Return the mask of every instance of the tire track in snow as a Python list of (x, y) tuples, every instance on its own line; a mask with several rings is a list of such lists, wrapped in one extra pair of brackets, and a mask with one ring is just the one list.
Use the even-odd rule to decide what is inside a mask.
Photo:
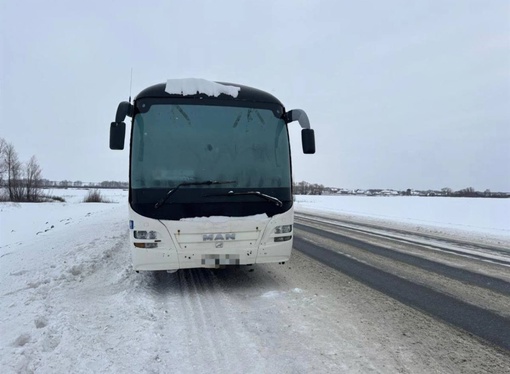
[[(264, 272), (255, 277), (240, 269), (191, 269), (172, 274), (161, 272), (153, 274), (143, 274), (143, 280), (134, 300), (143, 310), (140, 314), (157, 316), (151, 322), (151, 335), (157, 340), (147, 343), (147, 348), (157, 352), (157, 365), (152, 357), (148, 358), (146, 367), (152, 367), (156, 371), (176, 369), (180, 372), (233, 372), (254, 373), (265, 372), (274, 367), (273, 363), (268, 364), (268, 359), (278, 347), (281, 336), (273, 336), (276, 332), (281, 330), (282, 323), (278, 309), (279, 302), (271, 296), (279, 297), (281, 293), (274, 291), (264, 292), (269, 286), (272, 291), (277, 286), (267, 278)], [(280, 361), (275, 359), (274, 364), (286, 367)], [(260, 311), (259, 297), (264, 305)], [(266, 341), (267, 337), (277, 341)], [(171, 347), (165, 351), (162, 347)], [(176, 362), (180, 363), (175, 369)]]
[(129, 295), (128, 303), (135, 303), (137, 316), (141, 319), (141, 323), (144, 327), (143, 332), (149, 329), (150, 333), (145, 332), (141, 337), (147, 352), (151, 352), (145, 359), (145, 367), (147, 371), (156, 373), (166, 371), (187, 372), (191, 373), (207, 371), (213, 363), (218, 361), (214, 344), (209, 335), (204, 335), (203, 331), (208, 331), (205, 318), (205, 312), (201, 302), (194, 276), (191, 272), (185, 270), (170, 274), (163, 271), (157, 272), (145, 272), (135, 275), (138, 279), (138, 286)]
[(203, 371), (213, 366), (219, 372), (230, 372), (231, 370), (226, 361), (224, 346), (220, 339), (216, 336), (217, 328), (213, 328), (217, 322), (213, 312), (215, 311), (209, 308), (214, 304), (210, 302), (208, 295), (211, 291), (207, 284), (209, 280), (205, 280), (199, 275), (205, 270), (196, 269), (180, 271), (179, 277), (184, 301), (182, 310), (187, 332), (187, 338), (188, 358), (195, 358), (190, 363), (195, 370)]
[(161, 315), (161, 310), (169, 311), (161, 321), (153, 325), (155, 335), (159, 336), (156, 345), (162, 347), (170, 341), (163, 336), (172, 335), (170, 351), (164, 352), (160, 349), (157, 357), (161, 362), (160, 368), (170, 369), (178, 357), (180, 362), (179, 368), (182, 372), (182, 360), (186, 363), (187, 372), (213, 372), (217, 373), (232, 372), (252, 372), (253, 368), (260, 366), (252, 360), (259, 358), (253, 350), (245, 350), (253, 345), (242, 323), (238, 319), (238, 313), (228, 312), (231, 301), (229, 297), (219, 284), (212, 271), (208, 269), (181, 270), (176, 274), (156, 273), (148, 286), (152, 304), (149, 308), (154, 310), (154, 314)]
[(221, 344), (221, 359), (223, 359), (229, 372), (246, 372), (246, 367), (248, 362), (252, 361), (253, 357), (249, 356), (245, 348), (249, 346), (246, 336), (242, 334), (242, 327), (237, 318), (230, 311), (235, 309), (227, 307), (232, 305), (228, 293), (220, 287), (213, 271), (204, 269), (197, 269), (198, 278), (203, 289), (202, 294), (207, 305), (214, 307), (208, 311), (210, 320), (214, 321), (213, 325), (215, 326), (213, 340), (216, 345)]
[[(195, 274), (197, 270), (184, 271), (179, 274), (185, 302), (183, 312), (187, 328), (190, 333), (188, 336), (188, 357), (197, 357), (200, 364), (199, 371), (212, 364), (219, 365), (220, 361), (217, 348), (209, 332), (210, 330), (207, 325), (205, 313), (195, 279)], [(206, 357), (203, 356), (203, 352), (207, 352)]]

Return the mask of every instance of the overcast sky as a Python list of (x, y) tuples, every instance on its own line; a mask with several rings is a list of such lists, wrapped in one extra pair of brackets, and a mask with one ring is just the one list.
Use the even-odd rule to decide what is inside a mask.
[(338, 187), (416, 189), (451, 187), (455, 190), (471, 186), (479, 190), (510, 191), (510, 1), (426, 0), (316, 1), (0, 1), (1, 60), (0, 73), (0, 136), (14, 145), (23, 161), (36, 154), (46, 179), (87, 181), (128, 180), (128, 151), (110, 151), (108, 145), (109, 128), (118, 103), (129, 96), (130, 72), (133, 67), (133, 96), (146, 87), (173, 78), (195, 77), (243, 84), (266, 90), (280, 99), (288, 109), (301, 108), (307, 112), (316, 134), (317, 154), (302, 155), (297, 122), (290, 125), (294, 179)]

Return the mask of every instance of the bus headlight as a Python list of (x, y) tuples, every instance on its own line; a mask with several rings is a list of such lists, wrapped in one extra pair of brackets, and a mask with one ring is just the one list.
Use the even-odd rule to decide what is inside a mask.
[(137, 239), (145, 240), (150, 239), (157, 239), (158, 237), (158, 233), (155, 231), (135, 230), (134, 233), (134, 238)]
[(136, 230), (134, 231), (133, 232), (134, 238), (138, 240), (152, 240), (155, 242), (137, 242), (133, 243), (135, 247), (140, 248), (158, 248), (158, 242), (162, 241), (157, 239), (160, 237), (159, 233), (155, 231)]
[(292, 225), (283, 225), (281, 226), (276, 226), (274, 230), (274, 233), (277, 234), (281, 234), (288, 233), (292, 232)]

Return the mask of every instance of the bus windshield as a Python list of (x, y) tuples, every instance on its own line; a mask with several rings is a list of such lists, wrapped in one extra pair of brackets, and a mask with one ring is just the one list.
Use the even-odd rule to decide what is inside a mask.
[[(131, 176), (131, 189), (174, 188), (181, 183), (201, 181), (237, 181), (230, 188), (247, 188), (257, 190), (263, 188), (291, 188), (289, 145), (286, 124), (282, 118), (276, 118), (272, 110), (256, 108), (200, 105), (152, 104), (147, 112), (135, 114), (132, 131)], [(212, 185), (207, 188), (216, 188), (225, 186)]]

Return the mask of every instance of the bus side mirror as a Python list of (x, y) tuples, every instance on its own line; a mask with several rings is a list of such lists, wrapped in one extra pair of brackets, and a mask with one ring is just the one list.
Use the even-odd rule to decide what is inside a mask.
[(126, 126), (124, 122), (112, 122), (110, 128), (110, 149), (115, 150), (123, 150), (124, 148), (124, 143)]
[(312, 129), (302, 129), (301, 133), (303, 153), (306, 154), (314, 154), (315, 152), (315, 143), (314, 130)]

